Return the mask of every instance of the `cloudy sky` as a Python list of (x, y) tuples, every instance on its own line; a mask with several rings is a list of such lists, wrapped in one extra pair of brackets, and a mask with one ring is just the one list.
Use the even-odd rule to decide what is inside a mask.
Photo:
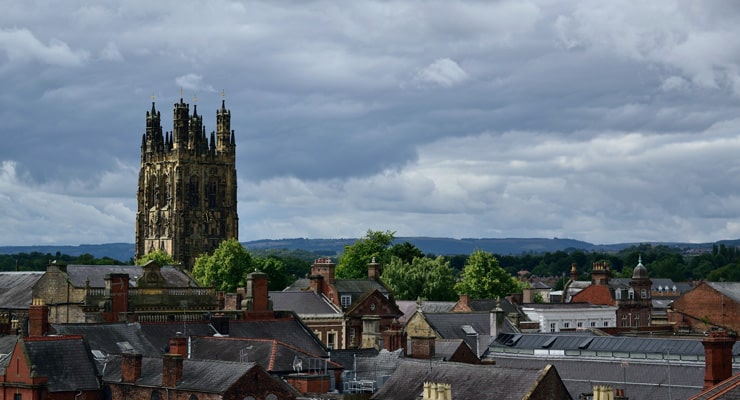
[(600, 243), (644, 241), (710, 241), (740, 238), (740, 26), (740, 5), (734, 1), (413, 1), (146, 1), (69, 1), (8, 2), (0, 15), (0, 245), (63, 244), (134, 242), (137, 178), (146, 113), (154, 96), (165, 130), (172, 130), (172, 106), (180, 97), (197, 106), (208, 132), (215, 130), (215, 112), (224, 96), (236, 132), (239, 194), (240, 239), (360, 237), (369, 229), (395, 231), (398, 236), (477, 237), (561, 237)]

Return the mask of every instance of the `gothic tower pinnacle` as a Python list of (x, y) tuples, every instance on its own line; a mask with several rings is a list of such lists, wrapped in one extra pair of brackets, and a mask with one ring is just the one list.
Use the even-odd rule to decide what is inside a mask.
[(201, 115), (194, 104), (192, 116), (189, 107), (181, 98), (173, 107), (173, 131), (162, 133), (161, 116), (153, 101), (151, 111), (146, 112), (146, 130), (142, 138), (141, 159), (137, 197), (138, 206), (136, 229), (136, 259), (154, 250), (163, 250), (186, 268), (191, 268), (196, 257), (204, 253), (211, 253), (223, 240), (238, 237), (237, 195), (234, 132), (230, 131), (230, 111), (225, 108), (225, 100), (217, 112), (217, 132), (210, 133), (210, 144)]

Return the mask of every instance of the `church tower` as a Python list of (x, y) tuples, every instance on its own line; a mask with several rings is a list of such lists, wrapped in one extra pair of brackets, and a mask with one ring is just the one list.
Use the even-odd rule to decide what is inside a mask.
[(207, 136), (202, 118), (194, 104), (192, 116), (188, 105), (181, 100), (173, 106), (173, 132), (162, 132), (160, 113), (152, 102), (152, 109), (146, 113), (146, 131), (143, 136), (141, 146), (141, 165), (138, 184), (138, 210), (136, 220), (136, 259), (154, 250), (163, 250), (187, 269), (191, 269), (197, 256), (205, 253), (212, 253), (224, 239), (238, 238), (237, 190), (234, 131), (230, 129), (230, 112), (222, 101), (221, 109), (216, 112), (216, 131)]

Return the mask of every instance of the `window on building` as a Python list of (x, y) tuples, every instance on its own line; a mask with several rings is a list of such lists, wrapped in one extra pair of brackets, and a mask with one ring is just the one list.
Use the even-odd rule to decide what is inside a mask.
[(676, 294), (677, 292), (677, 287), (674, 285), (672, 288), (673, 294)]
[(578, 322), (577, 325), (578, 328), (582, 328), (583, 326), (583, 322)]
[(351, 342), (353, 342), (355, 341), (356, 333), (356, 329), (354, 328), (350, 328), (350, 338)]
[(622, 295), (621, 294), (622, 290), (618, 289), (616, 290), (615, 291), (615, 299), (617, 300), (621, 300)]
[(555, 323), (551, 323), (550, 326), (550, 332), (556, 332), (557, 328), (557, 324)]
[(630, 288), (628, 292), (628, 299), (630, 300), (634, 300), (634, 290)]
[(161, 400), (161, 398), (158, 391), (156, 391), (156, 390), (152, 392), (151, 395), (150, 399), (153, 400)]
[(647, 291), (646, 289), (641, 289), (641, 298), (645, 299), (648, 298)]
[(191, 394), (189, 397), (189, 400), (198, 400), (198, 398), (195, 394)]
[(566, 329), (570, 328), (570, 323), (568, 322), (564, 322), (563, 325), (564, 328)]
[(596, 327), (596, 323), (595, 321), (591, 321), (590, 324), (591, 327)]
[(336, 344), (335, 339), (336, 341), (336, 334), (332, 332), (328, 333), (327, 334), (327, 345), (329, 349), (330, 350), (334, 349), (334, 348)]
[(345, 308), (349, 307), (351, 304), (351, 295), (342, 295), (340, 299), (341, 306)]
[(604, 327), (608, 327), (609, 326), (609, 322), (608, 321), (604, 321), (603, 324)]
[(18, 393), (14, 394), (14, 400), (22, 400), (22, 394)]
[(212, 181), (208, 183), (207, 190), (207, 198), (208, 206), (211, 210), (217, 208), (217, 184), (213, 181)]

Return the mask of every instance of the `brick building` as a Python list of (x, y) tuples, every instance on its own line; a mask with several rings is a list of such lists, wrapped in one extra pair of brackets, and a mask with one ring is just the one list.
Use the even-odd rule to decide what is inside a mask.
[[(284, 291), (305, 291), (310, 290), (320, 295), (329, 302), (342, 310), (345, 326), (341, 337), (336, 337), (336, 348), (340, 349), (357, 348), (384, 348), (384, 333), (389, 331), (400, 334), (397, 324), (399, 319), (403, 314), (396, 305), (392, 293), (380, 280), (380, 264), (376, 263), (374, 258), (368, 265), (368, 279), (335, 279), (335, 265), (330, 258), (318, 258), (312, 266), (310, 276), (305, 279), (299, 279)], [(333, 328), (327, 329), (321, 328), (320, 323), (312, 326), (320, 336), (331, 334)], [(401, 340), (394, 340), (393, 343), (400, 344)], [(285, 304), (286, 307), (302, 307)], [(385, 347), (389, 350), (397, 349)]]
[[(635, 328), (651, 326), (652, 310), (652, 303), (651, 294), (652, 282), (648, 275), (648, 271), (639, 259), (638, 265), (634, 269), (632, 279), (612, 279), (608, 262), (602, 261), (594, 263), (591, 274), (592, 278), (590, 284), (571, 296), (569, 302), (583, 302), (597, 305), (616, 306), (616, 325), (620, 328)], [(571, 282), (566, 285), (566, 292)]]
[[(42, 329), (32, 329), (33, 336), (18, 338), (11, 352), (5, 357), (0, 357), (0, 400), (98, 400), (102, 392), (98, 380), (98, 371), (90, 350), (82, 336), (77, 335), (61, 336), (39, 336), (44, 333)], [(31, 306), (31, 314), (37, 314), (46, 310), (42, 306)]]
[(668, 314), (668, 321), (673, 324), (675, 329), (682, 331), (703, 332), (717, 328), (740, 332), (740, 282), (702, 282), (693, 289), (683, 294), (672, 303)]

